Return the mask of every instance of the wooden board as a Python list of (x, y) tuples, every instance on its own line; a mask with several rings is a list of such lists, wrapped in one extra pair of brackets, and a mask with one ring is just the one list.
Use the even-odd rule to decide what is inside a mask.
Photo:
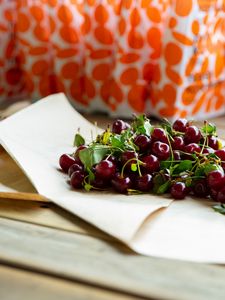
[[(16, 192), (13, 199), (0, 199), (0, 263), (8, 266), (0, 265), (0, 299), (8, 300), (21, 299), (99, 299), (132, 299), (136, 298), (153, 299), (195, 300), (208, 299), (219, 300), (225, 299), (225, 268), (222, 267), (149, 257), (139, 256), (133, 253), (117, 241), (74, 216), (51, 203), (43, 203), (29, 200), (42, 200), (32, 198), (37, 194), (31, 183), (5, 152), (0, 147), (0, 182), (13, 190), (18, 190), (23, 194), (20, 199)], [(220, 118), (215, 121), (219, 126), (218, 134), (225, 139), (225, 129), (224, 118)], [(110, 123), (103, 118), (99, 123)], [(23, 197), (30, 201), (22, 201)]]
[(225, 268), (214, 266), (165, 259), (146, 257), (127, 252), (127, 249), (111, 243), (91, 237), (24, 223), (0, 218), (0, 261), (8, 264), (51, 275), (96, 286), (131, 295), (157, 299), (188, 299), (196, 300), (211, 299), (215, 300), (220, 299), (225, 299), (225, 287), (224, 283), (225, 273)]
[(85, 300), (89, 299), (98, 300), (133, 300), (138, 298), (127, 295), (115, 292), (92, 286), (87, 286), (81, 283), (69, 281), (45, 275), (18, 269), (7, 267), (9, 266), (0, 265), (0, 299), (5, 300), (63, 300), (72, 300), (76, 299)]

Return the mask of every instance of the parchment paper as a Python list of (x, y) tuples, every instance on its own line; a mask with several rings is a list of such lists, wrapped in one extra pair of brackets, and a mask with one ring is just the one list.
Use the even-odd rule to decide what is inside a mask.
[(79, 126), (82, 134), (87, 138), (96, 132), (96, 128), (75, 111), (68, 102), (63, 94), (56, 94), (48, 97), (5, 120), (0, 123), (0, 140), (3, 146), (24, 171), (40, 194), (50, 199), (57, 204), (101, 229), (124, 242), (137, 252), (146, 255), (156, 256), (200, 262), (219, 263), (225, 263), (225, 217), (213, 211), (211, 207), (213, 203), (200, 199), (187, 198), (181, 201), (172, 201), (163, 197), (147, 195), (129, 196), (104, 192), (97, 193), (95, 192), (73, 191), (66, 182), (67, 176), (58, 170), (58, 159), (61, 154), (73, 152), (72, 144), (75, 132)]
[(71, 153), (75, 150), (72, 146), (75, 133), (79, 127), (82, 135), (89, 139), (91, 138), (91, 134), (96, 135), (96, 127), (90, 123), (74, 110), (63, 94), (57, 94), (48, 97), (19, 112), (5, 120), (0, 122), (0, 140), (2, 145), (22, 169), (40, 194), (48, 198), (57, 204), (126, 243), (130, 240), (147, 217), (159, 208), (168, 206), (171, 202), (171, 200), (142, 195), (138, 196), (130, 196), (101, 192), (94, 192), (76, 191), (72, 190), (67, 182), (68, 177), (59, 170), (58, 161), (61, 154), (66, 153)]

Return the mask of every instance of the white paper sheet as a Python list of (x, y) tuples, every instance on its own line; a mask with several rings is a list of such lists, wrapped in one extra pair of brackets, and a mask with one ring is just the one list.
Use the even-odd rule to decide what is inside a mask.
[(73, 109), (62, 94), (50, 96), (5, 120), (0, 123), (0, 142), (25, 172), (40, 194), (50, 199), (57, 204), (124, 242), (137, 252), (146, 255), (156, 256), (200, 262), (219, 263), (225, 263), (225, 217), (213, 211), (209, 201), (197, 200), (189, 198), (185, 200), (172, 202), (166, 198), (148, 195), (128, 196), (103, 192), (98, 193), (94, 192), (72, 191), (66, 183), (66, 176), (58, 171), (58, 158), (63, 153), (69, 153), (73, 151), (72, 145), (74, 134), (79, 126), (84, 136), (90, 136), (90, 131), (95, 132), (96, 128), (88, 122)]
[(50, 199), (57, 204), (124, 242), (128, 243), (140, 226), (149, 215), (158, 209), (169, 205), (171, 201), (166, 199), (143, 195), (137, 196), (130, 196), (98, 192), (73, 191), (66, 181), (68, 177), (58, 170), (58, 161), (61, 154), (66, 153), (72, 153), (74, 150), (72, 146), (75, 132), (79, 126), (81, 134), (90, 139), (91, 133), (95, 134), (97, 128), (90, 123), (74, 110), (63, 94), (58, 94), (50, 96), (19, 112), (4, 121), (0, 122), (0, 141), (3, 146), (24, 171), (39, 193), (44, 196)]

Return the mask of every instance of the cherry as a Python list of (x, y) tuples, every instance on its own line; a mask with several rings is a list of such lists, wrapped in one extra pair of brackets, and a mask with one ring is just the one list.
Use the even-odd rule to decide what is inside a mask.
[(185, 146), (183, 138), (180, 136), (175, 136), (173, 139), (173, 141), (171, 143), (172, 148), (175, 150), (184, 150), (184, 146)]
[(180, 118), (181, 119), (177, 119), (173, 124), (173, 129), (176, 131), (181, 132), (185, 132), (187, 128), (189, 125), (188, 121), (186, 119)]
[(216, 150), (215, 153), (221, 160), (222, 161), (221, 165), (223, 168), (224, 170), (225, 168), (225, 149), (220, 149), (222, 150)]
[(157, 156), (160, 160), (165, 160), (169, 158), (170, 154), (170, 150), (169, 146), (165, 143), (163, 143), (159, 141), (155, 142), (154, 142), (152, 146), (152, 153)]
[(159, 171), (160, 167), (160, 164), (158, 159), (155, 155), (149, 154), (151, 155), (148, 155), (142, 158), (142, 162), (146, 164), (144, 165), (142, 165), (142, 169), (147, 172), (152, 173), (158, 171)]
[(209, 187), (213, 189), (217, 189), (223, 187), (225, 183), (224, 172), (221, 170), (213, 170), (215, 171), (211, 171), (207, 176), (207, 182)]
[(106, 179), (110, 179), (115, 175), (116, 171), (116, 167), (114, 163), (112, 161), (108, 160), (103, 160), (97, 164), (95, 168), (96, 175), (100, 178)]
[(71, 186), (76, 189), (78, 189), (82, 188), (83, 184), (84, 176), (85, 176), (83, 172), (81, 171), (76, 171), (71, 175), (70, 182)]
[(216, 200), (221, 203), (225, 203), (225, 186), (223, 186), (222, 189), (219, 190), (217, 194)]
[(108, 187), (109, 185), (109, 181), (105, 179), (101, 178), (97, 176), (95, 176), (95, 178), (91, 183), (91, 185), (97, 188), (103, 189), (104, 188)]
[[(136, 163), (137, 159), (137, 154), (133, 151), (124, 151), (121, 155), (121, 161), (123, 165), (126, 163), (128, 164), (125, 165), (127, 166), (125, 167), (130, 169), (132, 163)], [(130, 160), (129, 163), (127, 163), (128, 161), (129, 160)]]
[(148, 174), (144, 174), (143, 176), (138, 177), (136, 181), (136, 185), (137, 189), (143, 192), (147, 192), (151, 190), (153, 186), (153, 180), (152, 175)]
[(119, 120), (115, 120), (113, 123), (112, 128), (112, 132), (118, 134), (119, 134), (124, 130), (128, 129), (130, 126), (130, 125), (122, 120), (118, 119)]
[(160, 141), (164, 143), (168, 144), (168, 138), (164, 129), (162, 128), (154, 128), (153, 133), (152, 131), (151, 137), (153, 141)]
[(211, 198), (215, 201), (217, 201), (217, 197), (218, 191), (217, 189), (212, 189), (211, 187), (210, 192), (210, 194)]
[(209, 188), (208, 188), (206, 180), (202, 179), (203, 180), (199, 180), (194, 184), (193, 189), (194, 194), (199, 197), (205, 197), (209, 195)]
[(191, 143), (185, 146), (185, 152), (189, 153), (190, 154), (194, 153), (195, 152), (200, 153), (201, 151), (201, 149), (199, 145), (195, 143)]
[(213, 136), (208, 136), (208, 145), (215, 150), (218, 150), (219, 148), (219, 143), (217, 137)]
[(118, 173), (111, 181), (113, 187), (117, 192), (122, 193), (127, 193), (128, 189), (131, 188), (132, 184), (131, 179), (127, 176), (123, 177)]
[(185, 144), (195, 143), (199, 143), (199, 142), (201, 138), (201, 133), (199, 129), (195, 126), (191, 126), (187, 127), (184, 137), (184, 140)]
[(184, 182), (175, 182), (171, 187), (171, 188), (170, 192), (173, 198), (176, 199), (184, 199), (187, 193), (187, 190)]
[(64, 172), (68, 172), (68, 169), (76, 162), (74, 158), (71, 156), (67, 154), (63, 154), (63, 156), (62, 154), (59, 160), (59, 164), (62, 169)]
[(73, 173), (73, 172), (78, 171), (84, 171), (84, 169), (80, 164), (74, 163), (76, 164), (71, 165), (68, 171), (68, 174), (70, 178), (71, 176)]
[(181, 155), (179, 151), (178, 150), (174, 150), (173, 152), (174, 160), (181, 160)]
[(207, 154), (214, 153), (214, 149), (213, 149), (210, 147), (205, 148), (205, 146), (202, 152), (203, 154)]
[(144, 152), (148, 150), (150, 146), (151, 140), (151, 138), (143, 134), (139, 134), (141, 135), (137, 135), (134, 140), (134, 144), (138, 147), (141, 152)]

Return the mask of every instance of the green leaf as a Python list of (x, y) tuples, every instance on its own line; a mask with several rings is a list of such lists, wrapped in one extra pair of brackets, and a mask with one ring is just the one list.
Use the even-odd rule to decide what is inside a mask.
[(175, 165), (174, 169), (174, 173), (179, 174), (182, 172), (187, 171), (192, 169), (192, 167), (193, 161), (189, 160), (184, 160), (179, 163)]
[(139, 115), (141, 116), (137, 116), (132, 124), (132, 126), (136, 134), (144, 134), (148, 136), (150, 136), (153, 130), (153, 126), (151, 124), (149, 119), (144, 115)]
[(103, 145), (96, 144), (86, 149), (79, 151), (79, 157), (81, 161), (84, 165), (86, 169), (90, 168), (94, 165), (100, 162), (104, 157), (110, 153), (110, 148)]
[(88, 167), (87, 166), (88, 178), (89, 182), (93, 181), (95, 179), (95, 175), (92, 170)]
[(165, 181), (164, 177), (160, 174), (159, 173), (153, 177), (153, 192), (156, 193), (157, 193), (158, 190), (160, 186), (164, 184), (165, 182)]
[(120, 135), (115, 135), (111, 137), (111, 143), (112, 147), (117, 148), (123, 149), (124, 148), (123, 137)]
[(221, 166), (214, 163), (213, 164), (211, 163), (206, 163), (201, 165), (196, 169), (195, 174), (195, 176), (205, 176), (212, 171), (217, 170), (221, 170), (222, 172), (222, 168)]
[(163, 194), (167, 192), (171, 185), (171, 181), (167, 181), (160, 186), (158, 188), (156, 193), (159, 194)]
[(225, 204), (219, 204), (221, 205), (217, 205), (213, 206), (213, 209), (217, 212), (221, 213), (221, 214), (225, 215)]
[(202, 128), (203, 133), (211, 135), (215, 135), (216, 133), (216, 129), (217, 129), (215, 125), (215, 124), (207, 122), (206, 120), (205, 123), (203, 127)]
[(169, 135), (173, 135), (173, 130), (172, 125), (165, 117), (162, 121), (162, 126), (166, 131)]
[(74, 138), (74, 142), (73, 145), (77, 147), (78, 147), (85, 144), (85, 139), (78, 133), (76, 133)]
[(170, 167), (172, 163), (171, 158), (170, 158), (167, 160), (161, 161), (160, 164), (160, 169), (170, 168)]
[(136, 163), (132, 163), (131, 166), (131, 170), (134, 172), (138, 171), (137, 170), (137, 164)]

